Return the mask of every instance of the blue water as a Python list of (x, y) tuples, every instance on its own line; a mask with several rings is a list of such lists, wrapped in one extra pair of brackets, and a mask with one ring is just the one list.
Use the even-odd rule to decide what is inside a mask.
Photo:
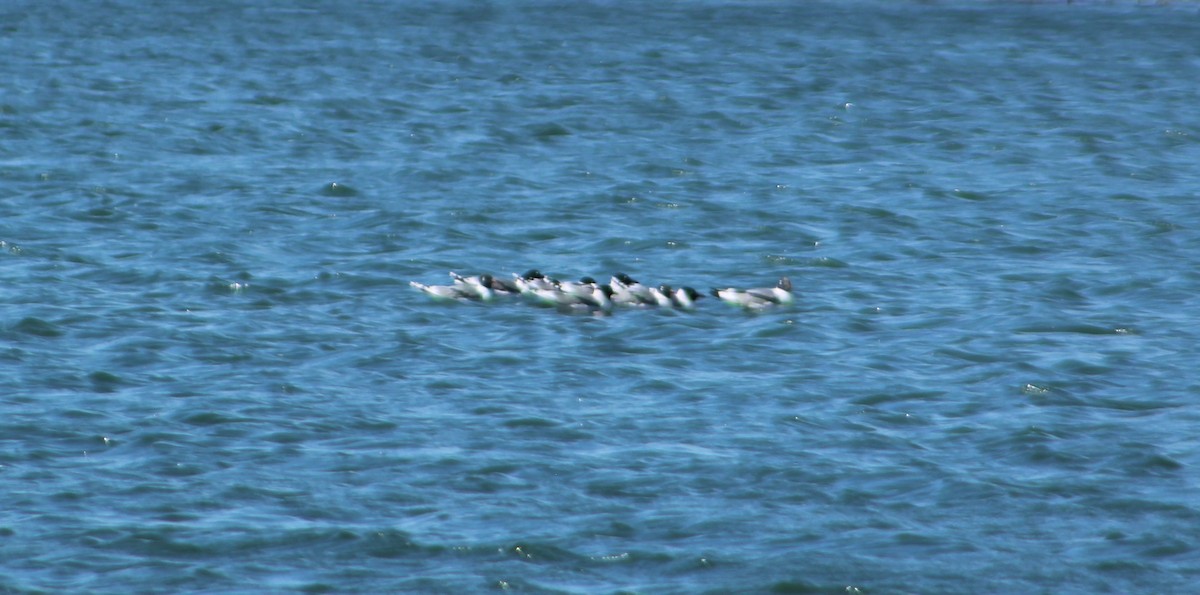
[[(1185, 593), (1200, 586), (1200, 476), (1196, 296), (1200, 291), (1200, 14), (1195, 3), (817, 2), (334, 2), (12, 2), (0, 4), (0, 412), (0, 592), (373, 592), (696, 593)], [(769, 285), (785, 274), (796, 283), (796, 305), (752, 315), (705, 300), (694, 313), (622, 309), (607, 317), (569, 315), (519, 302), (437, 304), (407, 282), (448, 283), (447, 272), (512, 274), (534, 267), (565, 278), (626, 272), (646, 282), (709, 287)]]

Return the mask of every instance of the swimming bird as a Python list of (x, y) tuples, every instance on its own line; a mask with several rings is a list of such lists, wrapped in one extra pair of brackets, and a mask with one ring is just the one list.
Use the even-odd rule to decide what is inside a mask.
[(461, 301), (471, 299), (483, 299), (483, 294), (465, 286), (459, 285), (442, 286), (434, 285), (427, 285), (414, 281), (410, 281), (410, 285), (436, 299), (443, 300), (452, 300)]
[(655, 305), (666, 308), (670, 308), (674, 306), (671, 296), (672, 290), (669, 285), (663, 285), (657, 288), (652, 287), (648, 289), (648, 292)]
[(524, 274), (519, 276), (513, 273), (514, 283), (521, 293), (528, 293), (536, 289), (555, 289), (556, 282), (552, 279), (548, 278), (536, 269), (531, 269)]
[(582, 310), (590, 312), (594, 314), (602, 315), (610, 313), (613, 307), (613, 303), (611, 299), (613, 291), (610, 285), (593, 285), (591, 295), (574, 295), (579, 302), (570, 306), (571, 310)]
[(514, 282), (495, 278), (491, 275), (485, 274), (480, 277), (481, 282), (498, 294), (513, 295), (519, 294), (520, 290)]
[(782, 277), (775, 287), (767, 288), (758, 288), (743, 290), (733, 288), (713, 289), (709, 292), (714, 296), (729, 304), (753, 310), (761, 309), (777, 305), (789, 304), (793, 302), (792, 285), (788, 277)]
[(557, 282), (557, 289), (565, 293), (577, 295), (590, 296), (598, 285), (593, 277), (585, 276), (578, 282), (561, 281)]
[(519, 288), (512, 282), (500, 279), (495, 279), (491, 274), (484, 274), (477, 276), (465, 277), (452, 271), (448, 274), (454, 279), (456, 286), (463, 286), (477, 293), (482, 297), (486, 293), (485, 290), (490, 290), (493, 295), (516, 295), (521, 293)]
[(619, 304), (637, 306), (655, 305), (656, 301), (648, 288), (624, 273), (619, 272), (610, 279), (610, 285), (613, 291), (613, 301)]
[(589, 286), (579, 285), (570, 293), (559, 288), (545, 289), (533, 289), (528, 294), (538, 302), (542, 304), (557, 307), (561, 309), (597, 311), (611, 311), (612, 305), (611, 297), (613, 288), (607, 285), (597, 285)]
[(695, 301), (704, 297), (693, 288), (685, 286), (680, 288), (669, 294), (675, 307), (683, 309), (691, 309), (695, 307)]

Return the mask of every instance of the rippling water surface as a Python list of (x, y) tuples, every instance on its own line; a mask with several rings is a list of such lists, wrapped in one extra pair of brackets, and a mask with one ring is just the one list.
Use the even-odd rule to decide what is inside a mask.
[[(642, 593), (728, 592), (1011, 593), (1188, 592), (1200, 582), (1200, 475), (1196, 301), (1200, 244), (1200, 23), (1195, 5), (853, 2), (393, 2), (47, 3), (17, 0), (0, 8), (0, 588), (3, 592), (260, 591)], [(752, 315), (705, 300), (694, 313), (624, 309), (609, 317), (570, 316), (519, 302), (444, 304), (425, 299), (407, 281), (447, 282), (446, 271), (512, 273), (533, 267), (568, 278), (626, 272), (647, 282), (706, 287), (766, 285), (787, 274), (796, 284), (796, 305)]]

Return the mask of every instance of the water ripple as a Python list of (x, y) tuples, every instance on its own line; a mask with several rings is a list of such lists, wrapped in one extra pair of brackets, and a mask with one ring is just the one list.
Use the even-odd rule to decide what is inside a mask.
[[(420, 6), (176, 6), (153, 11), (119, 0), (82, 15), (28, 2), (0, 8), (6, 94), (0, 101), (0, 270), (0, 398), (1, 554), (7, 565), (0, 591), (220, 590), (469, 592), (512, 588), (538, 592), (691, 591), (866, 592), (1183, 592), (1194, 583), (1194, 465), (1195, 328), (1189, 308), (1200, 278), (1187, 256), (1198, 241), (1194, 201), (1199, 155), (1193, 5), (955, 3), (575, 5), (424, 3)], [(406, 283), (449, 281), (446, 271), (508, 275), (533, 267), (564, 278), (625, 272), (647, 282), (708, 287), (769, 285), (785, 274), (796, 284), (797, 304), (752, 314), (703, 299), (694, 312), (622, 308), (609, 317), (574, 316), (520, 302), (432, 303)]]

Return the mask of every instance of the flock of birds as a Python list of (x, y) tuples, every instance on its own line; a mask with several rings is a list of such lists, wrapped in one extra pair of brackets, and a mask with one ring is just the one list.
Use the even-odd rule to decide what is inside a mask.
[[(617, 273), (604, 285), (589, 277), (583, 277), (577, 282), (552, 279), (534, 268), (523, 275), (513, 274), (511, 280), (495, 277), (491, 275), (463, 276), (453, 272), (448, 273), (454, 282), (450, 285), (428, 285), (414, 281), (409, 285), (436, 299), (459, 301), (486, 301), (505, 296), (522, 297), (535, 303), (568, 311), (581, 311), (598, 314), (610, 313), (615, 307), (649, 308), (654, 307), (687, 310), (694, 308), (698, 300), (705, 297), (691, 287), (672, 288), (668, 285), (644, 285), (624, 273)], [(794, 300), (791, 281), (783, 276), (776, 286), (750, 289), (724, 288), (711, 290), (709, 294), (725, 303), (753, 311), (789, 304)]]

